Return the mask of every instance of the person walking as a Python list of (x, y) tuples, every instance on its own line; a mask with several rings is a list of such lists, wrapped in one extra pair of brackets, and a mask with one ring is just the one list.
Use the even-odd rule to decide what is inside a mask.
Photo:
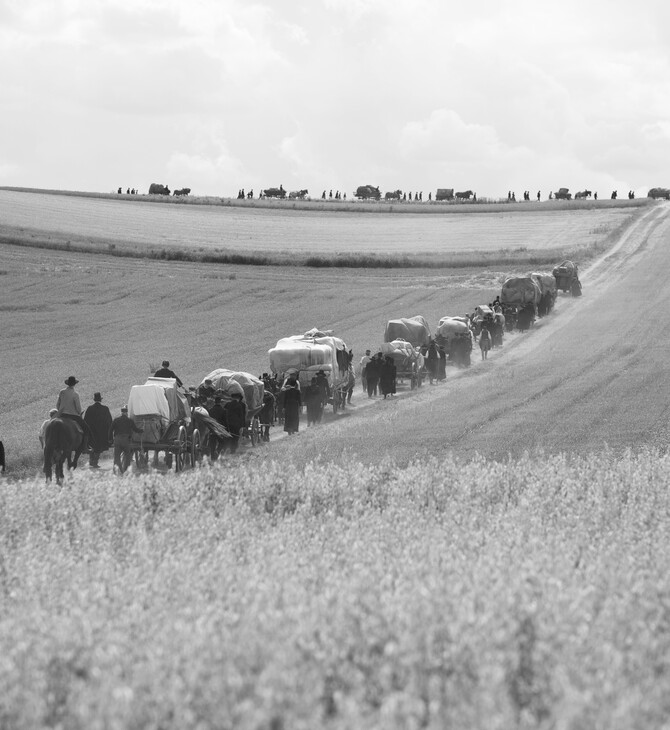
[(356, 379), (353, 366), (350, 362), (348, 369), (348, 374), (347, 397), (347, 403), (351, 405), (351, 401), (355, 386)]
[(45, 437), (46, 429), (51, 420), (52, 420), (58, 415), (58, 411), (55, 407), (49, 410), (49, 418), (45, 419), (42, 424), (39, 431), (39, 439), (42, 449), (44, 449), (45, 443)]
[(225, 413), (226, 427), (231, 435), (230, 446), (230, 454), (236, 453), (239, 443), (240, 436), (246, 424), (247, 407), (244, 401), (242, 393), (233, 391), (231, 399), (223, 406)]
[(91, 451), (89, 459), (89, 466), (96, 469), (99, 465), (99, 458), (101, 453), (108, 450), (109, 444), (109, 430), (113, 420), (108, 407), (102, 404), (102, 397), (100, 391), (94, 394), (94, 403), (85, 410), (84, 419), (91, 433), (90, 445)]
[(486, 360), (488, 353), (491, 348), (492, 344), (492, 340), (491, 335), (488, 329), (484, 327), (481, 332), (480, 337), (479, 345), (481, 350), (482, 360)]
[(109, 441), (112, 441), (114, 445), (114, 463), (113, 470), (121, 476), (130, 464), (131, 458), (131, 438), (133, 433), (142, 433), (143, 429), (137, 426), (134, 422), (128, 415), (128, 407), (125, 405), (120, 409), (122, 413), (113, 420), (109, 430)]
[(445, 348), (441, 344), (438, 347), (438, 361), (437, 378), (438, 382), (443, 382), (446, 378), (446, 364), (447, 356)]
[(431, 340), (428, 348), (426, 360), (426, 366), (428, 371), (430, 384), (432, 385), (437, 376), (437, 369), (439, 356), (438, 355), (437, 346), (434, 340)]
[(310, 383), (304, 390), (304, 400), (307, 412), (307, 423), (308, 427), (321, 422), (323, 410), (323, 399), (322, 390), (317, 381), (317, 377), (313, 376)]
[(379, 387), (384, 399), (395, 393), (396, 377), (397, 370), (393, 358), (387, 355), (380, 369)]
[[(209, 416), (215, 420), (220, 425), (226, 428), (226, 418), (221, 396), (216, 394), (213, 405), (208, 410)], [(208, 439), (211, 460), (216, 460), (224, 444), (224, 440), (210, 431)]]
[(284, 415), (284, 430), (290, 435), (299, 431), (300, 409), (302, 402), (301, 394), (295, 375), (290, 375), (282, 387), (281, 392), (283, 397)]
[(366, 367), (366, 380), (368, 397), (371, 398), (376, 395), (380, 374), (380, 363), (377, 356), (371, 358)]
[(360, 365), (361, 380), (362, 382), (362, 388), (364, 392), (367, 391), (367, 383), (366, 368), (371, 359), (371, 350), (367, 349), (364, 356), (361, 358)]

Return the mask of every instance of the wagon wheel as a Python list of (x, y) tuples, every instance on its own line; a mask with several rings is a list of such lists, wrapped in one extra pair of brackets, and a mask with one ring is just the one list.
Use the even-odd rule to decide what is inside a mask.
[(175, 472), (179, 472), (184, 469), (187, 451), (187, 436), (185, 427), (183, 425), (179, 427), (178, 437), (174, 449), (174, 462)]
[(196, 428), (193, 432), (191, 440), (191, 445), (190, 456), (191, 466), (195, 467), (197, 463), (201, 463), (203, 458), (203, 446), (199, 430)]
[(251, 444), (255, 447), (259, 443), (261, 436), (260, 422), (257, 416), (254, 416), (252, 419), (250, 429), (250, 434)]

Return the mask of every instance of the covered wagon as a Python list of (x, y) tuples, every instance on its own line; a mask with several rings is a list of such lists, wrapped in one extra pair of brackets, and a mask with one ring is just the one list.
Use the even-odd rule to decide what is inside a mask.
[(291, 371), (297, 372), (301, 389), (310, 384), (312, 377), (323, 371), (328, 381), (332, 396), (332, 402), (334, 413), (345, 405), (350, 376), (350, 356), (345, 342), (340, 338), (333, 336), (331, 332), (314, 328), (301, 335), (296, 335), (280, 339), (274, 347), (268, 351), (271, 371), (276, 375), (284, 376)]
[(262, 426), (268, 424), (261, 424), (259, 416), (263, 403), (265, 388), (263, 381), (252, 374), (242, 371), (235, 371), (219, 367), (204, 377), (199, 387), (205, 384), (207, 380), (211, 381), (213, 388), (220, 397), (223, 404), (232, 399), (234, 393), (241, 394), (247, 409), (247, 416), (244, 430), (241, 435), (250, 439), (253, 447), (260, 441)]
[(454, 199), (454, 188), (446, 189), (441, 188), (436, 190), (435, 201), (450, 201)]
[(521, 307), (528, 305), (532, 305), (535, 310), (540, 302), (541, 294), (541, 290), (536, 280), (530, 276), (523, 277), (508, 277), (503, 283), (501, 291), (500, 300), (502, 305), (510, 305)]
[(570, 291), (573, 296), (577, 296), (581, 295), (581, 285), (578, 276), (578, 265), (569, 260), (565, 260), (558, 266), (554, 267), (552, 273), (555, 279), (557, 288), (564, 292)]
[(543, 316), (551, 312), (554, 306), (557, 295), (557, 286), (555, 276), (549, 273), (534, 272), (528, 275), (534, 279), (540, 288), (541, 296), (538, 306), (538, 312), (539, 316)]
[(401, 381), (405, 379), (409, 380), (411, 389), (421, 387), (425, 375), (424, 362), (424, 357), (421, 353), (420, 348), (414, 346), (410, 343), (402, 339), (397, 339), (390, 342), (385, 342), (380, 346), (380, 350), (385, 357), (390, 356), (393, 360), (396, 367), (396, 377)]
[(404, 318), (389, 320), (385, 328), (384, 341), (388, 343), (397, 340), (403, 340), (410, 343), (415, 347), (427, 346), (431, 339), (431, 330), (425, 318), (420, 315), (408, 318)]
[(175, 379), (151, 377), (142, 385), (132, 385), (128, 400), (128, 414), (141, 429), (142, 433), (133, 433), (131, 441), (132, 449), (138, 466), (147, 466), (149, 452), (154, 451), (154, 464), (158, 464), (158, 452), (165, 452), (165, 463), (170, 468), (174, 460), (175, 471), (180, 471), (189, 459), (193, 465), (202, 458), (202, 447), (200, 430), (194, 426), (191, 408), (186, 396), (179, 390)]

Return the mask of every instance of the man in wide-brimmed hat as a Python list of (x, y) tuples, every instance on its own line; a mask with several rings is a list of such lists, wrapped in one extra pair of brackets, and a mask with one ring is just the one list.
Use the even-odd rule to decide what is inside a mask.
[(102, 404), (102, 396), (100, 392), (96, 392), (93, 397), (94, 403), (87, 408), (84, 416), (84, 420), (91, 432), (91, 438), (90, 443), (91, 451), (89, 463), (92, 468), (98, 468), (100, 454), (109, 448), (109, 432), (112, 422), (112, 417), (108, 407)]
[(83, 437), (82, 452), (86, 453), (91, 436), (90, 430), (82, 417), (82, 410), (78, 393), (75, 391), (74, 387), (79, 381), (72, 375), (64, 380), (66, 386), (59, 393), (56, 405), (58, 412), (58, 417), (74, 420), (80, 425), (83, 433)]

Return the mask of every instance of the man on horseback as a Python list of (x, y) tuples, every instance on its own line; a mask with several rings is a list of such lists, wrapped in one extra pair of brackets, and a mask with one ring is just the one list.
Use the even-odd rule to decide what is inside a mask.
[(81, 406), (79, 396), (74, 387), (79, 381), (73, 376), (69, 376), (64, 382), (67, 387), (62, 389), (59, 393), (56, 406), (59, 418), (63, 418), (75, 421), (79, 426), (83, 434), (83, 440), (82, 451), (86, 453), (91, 436), (90, 430), (82, 417), (83, 412)]

